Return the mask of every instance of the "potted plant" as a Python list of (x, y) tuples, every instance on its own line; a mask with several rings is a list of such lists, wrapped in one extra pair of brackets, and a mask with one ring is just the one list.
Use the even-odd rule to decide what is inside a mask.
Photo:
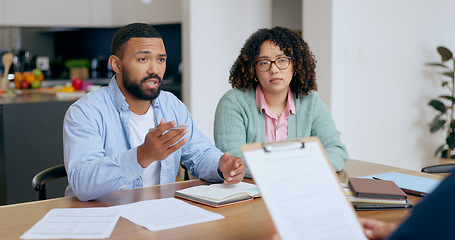
[(455, 125), (454, 116), (455, 94), (455, 78), (454, 74), (455, 68), (455, 60), (451, 51), (444, 46), (437, 47), (437, 51), (441, 57), (441, 62), (437, 63), (429, 63), (426, 65), (442, 68), (442, 71), (438, 73), (440, 77), (442, 87), (448, 90), (448, 95), (441, 95), (436, 98), (430, 100), (429, 105), (433, 107), (437, 112), (437, 114), (430, 125), (431, 134), (438, 131), (446, 131), (446, 138), (444, 143), (438, 147), (434, 155), (442, 158), (455, 159)]
[(89, 72), (90, 62), (89, 60), (84, 58), (85, 59), (70, 59), (65, 62), (65, 67), (69, 69), (70, 75), (70, 79), (77, 77), (83, 79), (87, 79), (89, 76)]

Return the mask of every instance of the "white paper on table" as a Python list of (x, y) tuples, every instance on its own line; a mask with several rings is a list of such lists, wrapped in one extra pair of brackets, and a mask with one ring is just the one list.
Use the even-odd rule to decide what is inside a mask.
[(208, 211), (196, 206), (194, 206), (183, 201), (173, 198), (163, 198), (165, 199), (148, 200), (135, 203), (111, 207), (114, 208), (120, 208), (122, 212), (121, 216), (131, 221), (152, 231), (157, 231), (194, 224), (199, 223), (222, 219), (224, 218), (224, 216)]
[(280, 235), (282, 240), (297, 239), (346, 239), (353, 240), (366, 238), (354, 212), (339, 184), (337, 179), (317, 142), (307, 142), (304, 148), (298, 148), (266, 152), (262, 149), (244, 151), (243, 154), (258, 187)]
[(55, 208), (57, 209), (52, 209), (38, 222), (34, 226), (21, 236), (21, 239), (49, 239), (72, 238), (85, 239), (90, 238), (94, 239), (107, 238), (110, 236), (120, 216), (120, 210), (109, 208), (73, 208), (69, 209), (63, 208)]

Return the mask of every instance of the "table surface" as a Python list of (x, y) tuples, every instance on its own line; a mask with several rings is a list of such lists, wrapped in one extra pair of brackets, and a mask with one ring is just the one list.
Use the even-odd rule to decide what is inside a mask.
[(51, 90), (42, 91), (35, 89), (12, 89), (13, 93), (0, 94), (0, 104), (4, 105), (5, 104), (14, 104), (37, 103), (49, 102), (62, 101), (69, 101), (74, 102), (82, 96), (83, 92), (62, 93), (58, 96), (64, 96), (59, 98), (56, 93)]
[[(226, 217), (224, 219), (160, 231), (152, 232), (121, 217), (113, 231), (110, 239), (230, 239), (270, 239), (276, 230), (262, 198), (257, 198), (252, 201), (219, 208), (215, 208), (191, 202), (190, 203), (212, 212), (218, 213)], [(2, 239), (17, 239), (37, 222), (50, 210), (54, 208), (72, 208), (105, 207), (131, 203), (139, 201), (172, 197), (177, 190), (208, 183), (200, 179), (161, 185), (145, 188), (120, 191), (93, 201), (83, 202), (74, 197), (66, 197), (33, 202), (0, 206), (0, 235)], [(341, 182), (347, 182), (348, 177), (356, 177), (394, 171), (441, 180), (442, 176), (429, 174), (378, 164), (355, 160), (348, 160), (343, 171), (338, 173)], [(409, 214), (411, 210), (382, 210), (380, 211), (358, 211), (357, 216), (362, 217), (368, 217), (388, 221), (401, 221)], [(408, 196), (409, 202), (416, 204), (422, 198), (414, 196)], [(249, 178), (245, 182), (253, 182)]]

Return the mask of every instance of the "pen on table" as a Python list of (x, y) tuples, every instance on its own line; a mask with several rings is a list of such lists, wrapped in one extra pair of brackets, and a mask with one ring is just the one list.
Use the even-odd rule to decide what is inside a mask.
[[(428, 194), (420, 192), (419, 192), (412, 190), (404, 188), (400, 188), (407, 194), (423, 197), (427, 196)], [(378, 180), (384, 180), (379, 178), (378, 178), (374, 176), (371, 178)]]
[[(169, 129), (170, 130), (174, 130), (178, 129), (187, 128), (187, 125), (185, 124), (181, 124), (183, 125), (176, 126)], [(150, 131), (148, 132), (153, 131), (157, 128), (150, 128), (149, 130)]]

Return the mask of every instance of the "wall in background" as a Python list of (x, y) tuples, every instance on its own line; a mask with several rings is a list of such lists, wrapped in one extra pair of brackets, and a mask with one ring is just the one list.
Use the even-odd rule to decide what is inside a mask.
[(183, 100), (190, 110), (196, 125), (208, 138), (213, 139), (213, 124), (216, 105), (223, 94), (232, 87), (228, 84), (229, 71), (246, 39), (259, 28), (270, 27), (271, 23), (271, 0), (236, 0), (224, 1), (202, 0), (184, 0), (182, 27), (183, 43)]
[(10, 50), (19, 47), (20, 43), (20, 28), (16, 27), (1, 27), (0, 25), (0, 50)]
[(272, 26), (279, 26), (286, 27), (294, 31), (301, 32), (302, 30), (302, 0), (272, 0)]
[[(342, 133), (342, 139), (347, 145), (351, 158), (417, 170), (424, 166), (438, 161), (433, 155), (436, 148), (444, 139), (443, 134), (430, 135), (428, 124), (436, 114), (427, 104), (431, 98), (442, 92), (433, 69), (424, 65), (427, 62), (440, 60), (436, 50), (437, 45), (444, 45), (455, 50), (455, 33), (452, 29), (454, 2), (442, 0), (428, 1), (415, 1), (411, 0), (395, 1), (391, 0), (375, 1), (349, 0), (342, 1), (322, 0), (304, 0), (303, 12), (304, 36), (318, 59), (317, 72), (321, 95), (330, 108), (338, 128)], [(321, 20), (320, 16), (325, 16), (326, 21)]]

